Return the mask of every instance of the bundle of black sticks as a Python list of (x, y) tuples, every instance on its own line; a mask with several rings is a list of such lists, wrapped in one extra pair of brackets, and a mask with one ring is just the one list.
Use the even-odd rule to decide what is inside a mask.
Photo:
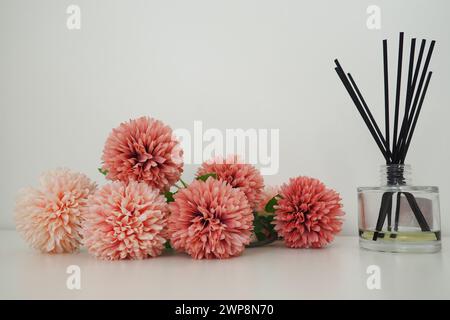
[[(390, 118), (389, 93), (388, 58), (387, 40), (383, 40), (384, 99), (385, 103), (385, 136), (381, 131), (355, 81), (350, 73), (345, 73), (338, 60), (335, 58), (335, 69), (381, 152), (387, 164), (401, 168), (405, 161), (422, 107), (432, 74), (428, 69), (435, 44), (434, 40), (430, 43), (424, 64), (422, 64), (426, 43), (425, 38), (421, 43), (417, 60), (415, 58), (416, 39), (412, 37), (411, 42), (408, 73), (406, 85), (406, 94), (403, 113), (403, 119), (401, 119), (400, 103), (402, 80), (403, 51), (404, 33), (400, 32), (399, 40), (396, 92), (395, 96), (392, 143), (390, 137)], [(413, 194), (409, 192), (386, 192), (383, 194), (373, 240), (377, 240), (387, 218), (387, 230), (392, 232), (392, 218), (393, 198), (395, 193), (397, 194), (395, 212), (394, 231), (398, 232), (401, 198), (405, 197), (422, 231), (431, 231), (429, 226)], [(403, 175), (397, 173), (391, 175), (387, 172), (388, 185), (401, 185), (406, 184)], [(396, 233), (391, 233), (391, 237), (395, 237)], [(435, 237), (441, 237), (437, 233)]]

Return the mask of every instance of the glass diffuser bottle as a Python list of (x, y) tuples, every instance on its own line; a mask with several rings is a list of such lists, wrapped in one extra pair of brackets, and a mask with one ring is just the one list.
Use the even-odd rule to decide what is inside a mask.
[[(411, 167), (404, 164), (413, 136), (428, 88), (432, 74), (428, 69), (435, 44), (434, 40), (430, 43), (426, 57), (425, 53), (426, 39), (421, 41), (419, 52), (416, 59), (416, 38), (411, 39), (407, 78), (404, 85), (406, 92), (404, 104), (401, 100), (404, 34), (400, 32), (399, 44), (396, 89), (394, 103), (390, 104), (387, 40), (383, 40), (384, 107), (384, 135), (380, 129), (355, 81), (350, 73), (345, 73), (337, 58), (335, 70), (356, 107), (386, 162), (381, 168), (381, 185), (377, 187), (364, 187), (358, 188), (358, 204), (360, 247), (367, 249), (380, 251), (401, 252), (435, 252), (441, 249), (439, 195), (437, 187), (418, 187), (411, 184)], [(393, 105), (393, 110), (389, 109)]]
[(358, 213), (360, 246), (365, 249), (381, 251), (398, 252), (438, 252), (441, 248), (440, 221), (439, 192), (437, 187), (429, 186), (413, 186), (411, 178), (411, 166), (402, 164), (381, 165), (381, 185), (376, 187), (358, 187)]

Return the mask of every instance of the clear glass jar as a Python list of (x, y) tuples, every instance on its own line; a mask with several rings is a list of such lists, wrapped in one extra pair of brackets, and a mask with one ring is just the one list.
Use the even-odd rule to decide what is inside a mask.
[(358, 203), (360, 247), (371, 250), (394, 252), (438, 252), (441, 248), (441, 239), (439, 193), (438, 188), (433, 186), (411, 186), (411, 166), (402, 164), (381, 165), (381, 185), (377, 187), (358, 187)]

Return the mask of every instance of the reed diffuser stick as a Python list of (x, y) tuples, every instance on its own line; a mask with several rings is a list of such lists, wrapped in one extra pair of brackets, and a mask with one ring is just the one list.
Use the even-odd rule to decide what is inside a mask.
[[(389, 87), (388, 78), (389, 80), (388, 71), (388, 66), (387, 45), (387, 40), (383, 40), (383, 50), (384, 82), (384, 88), (385, 110), (385, 136), (386, 142), (389, 147), (390, 143), (390, 132), (389, 127), (390, 123), (389, 118)], [(388, 164), (392, 161), (387, 161)]]
[(393, 153), (395, 154), (397, 150), (397, 141), (398, 129), (399, 107), (400, 102), (401, 80), (402, 69), (403, 49), (403, 43), (404, 33), (402, 32), (400, 33), (399, 46), (398, 62), (397, 77), (396, 93), (395, 108), (394, 121), (393, 144)]
[(414, 94), (414, 99), (409, 116), (407, 124), (408, 124), (407, 129), (406, 127), (405, 135), (403, 139), (403, 143), (400, 150), (401, 151), (400, 160), (403, 164), (407, 153), (406, 150), (406, 145), (408, 137), (410, 134), (411, 126), (416, 113), (422, 87), (424, 83), (425, 78), (431, 58), (435, 43), (435, 41), (432, 41), (428, 52), (422, 72), (417, 90)]
[(398, 162), (399, 146), (401, 143), (401, 138), (405, 127), (407, 122), (408, 116), (409, 103), (411, 92), (413, 79), (414, 67), (415, 48), (416, 40), (415, 38), (412, 38), (411, 41), (410, 53), (409, 58), (409, 65), (407, 83), (406, 88), (405, 109), (399, 137), (397, 141), (397, 145), (395, 147), (396, 151), (394, 157), (394, 162)]
[(365, 111), (367, 114), (371, 123), (375, 130), (379, 138), (384, 145), (385, 147), (385, 151), (387, 151), (387, 156), (391, 158), (391, 155), (389, 151), (389, 146), (377, 124), (371, 112), (356, 83), (350, 73), (347, 73), (348, 76), (352, 85), (356, 92), (360, 100), (361, 101)]
[[(410, 135), (407, 139), (407, 141), (405, 149), (405, 157), (407, 153), (412, 139), (417, 122), (422, 106), (428, 87), (430, 80), (431, 80), (432, 72), (429, 72), (428, 75), (423, 92), (421, 96), (419, 104), (418, 109), (414, 118)], [(402, 158), (402, 163), (404, 163), (405, 158)]]
[(337, 66), (335, 69), (337, 73), (348, 92), (365, 123), (375, 141), (387, 162), (389, 157), (382, 143), (368, 117), (358, 98), (351, 85), (347, 77), (346, 76), (344, 71), (340, 65), (338, 60), (336, 58), (335, 62)]
[(405, 107), (405, 111), (406, 121), (403, 122), (400, 134), (400, 138), (398, 142), (397, 153), (395, 158), (395, 162), (401, 162), (401, 158), (403, 154), (404, 145), (405, 141), (404, 140), (407, 134), (410, 116), (411, 107), (411, 103), (413, 98), (416, 85), (419, 72), (424, 51), (426, 40), (422, 40), (419, 52), (418, 59), (414, 71), (413, 79), (409, 88), (409, 95), (407, 95), (407, 101)]

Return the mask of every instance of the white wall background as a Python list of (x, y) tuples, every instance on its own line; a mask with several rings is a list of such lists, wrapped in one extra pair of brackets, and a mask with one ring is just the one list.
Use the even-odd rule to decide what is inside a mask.
[[(266, 184), (278, 184), (295, 175), (310, 175), (318, 178), (341, 193), (347, 213), (344, 234), (357, 233), (356, 186), (378, 184), (378, 165), (382, 163), (382, 158), (334, 71), (333, 58), (338, 57), (348, 71), (352, 72), (380, 120), (383, 109), (381, 39), (390, 38), (392, 62), (396, 57), (398, 31), (406, 31), (405, 35), (437, 39), (437, 45), (431, 66), (434, 73), (408, 161), (414, 167), (416, 184), (440, 186), (443, 231), (449, 235), (450, 183), (449, 165), (450, 77), (450, 1), (360, 1), (216, 0), (121, 1), (55, 0), (0, 0), (0, 228), (14, 228), (13, 217), (14, 197), (21, 187), (36, 184), (41, 171), (60, 166), (66, 166), (86, 173), (101, 184), (104, 180), (97, 171), (104, 142), (110, 130), (121, 122), (142, 115), (151, 115), (177, 128), (192, 129), (194, 120), (202, 120), (205, 128), (280, 128), (280, 169), (278, 175), (266, 177)], [(81, 31), (69, 31), (66, 27), (66, 8), (71, 3), (81, 7)], [(368, 30), (366, 8), (373, 3), (382, 9), (382, 30)], [(187, 180), (192, 178), (195, 167), (187, 166), (185, 176)]]

